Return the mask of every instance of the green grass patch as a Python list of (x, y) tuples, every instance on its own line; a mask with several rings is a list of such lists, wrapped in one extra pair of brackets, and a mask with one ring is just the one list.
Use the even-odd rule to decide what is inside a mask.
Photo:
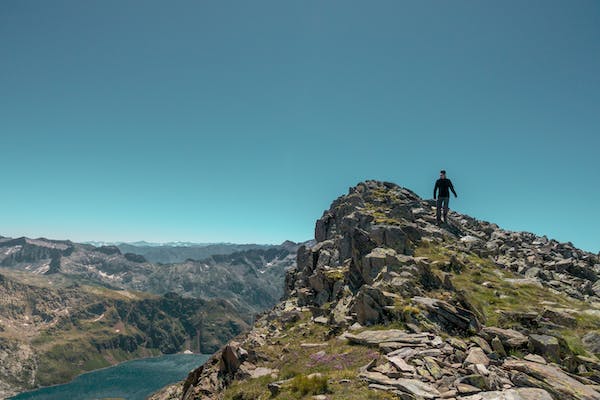
[(228, 388), (224, 392), (224, 400), (264, 400), (272, 398), (267, 386), (273, 379), (269, 377), (260, 377), (262, 378), (252, 379), (241, 381), (236, 381)]
[(349, 268), (347, 267), (341, 267), (339, 268), (332, 269), (326, 270), (324, 271), (324, 275), (330, 280), (334, 281), (343, 280), (348, 272)]
[[(415, 255), (426, 257), (433, 261), (439, 261), (438, 265), (443, 266), (450, 261), (453, 256), (465, 265), (461, 272), (451, 271), (451, 279), (456, 289), (462, 292), (465, 298), (483, 317), (485, 324), (510, 328), (509, 324), (501, 322), (499, 318), (501, 311), (531, 312), (542, 312), (545, 306), (542, 302), (552, 302), (562, 307), (583, 310), (590, 306), (582, 302), (571, 298), (561, 293), (556, 293), (548, 288), (532, 284), (516, 285), (504, 279), (518, 279), (523, 277), (508, 270), (499, 269), (492, 261), (470, 253), (458, 253), (441, 245), (427, 243), (416, 248)], [(600, 322), (594, 317), (580, 314), (578, 318), (581, 322), (581, 327), (591, 327)], [(486, 286), (482, 285), (487, 282)]]
[(293, 378), (290, 384), (290, 390), (294, 393), (300, 394), (301, 396), (325, 394), (329, 392), (328, 380), (327, 376), (322, 376), (316, 375), (314, 376), (298, 375)]

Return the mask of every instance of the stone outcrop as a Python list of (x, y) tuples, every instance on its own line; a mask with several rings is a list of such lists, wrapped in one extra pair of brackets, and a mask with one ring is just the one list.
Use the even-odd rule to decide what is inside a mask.
[(513, 373), (513, 380), (520, 386), (529, 386), (538, 387), (547, 391), (557, 399), (572, 400), (596, 400), (600, 398), (600, 393), (591, 387), (580, 382), (554, 366), (541, 364), (522, 360), (509, 360), (504, 363), (503, 367), (511, 371), (518, 371)]
[(503, 391), (484, 392), (469, 396), (462, 397), (463, 400), (554, 400), (552, 396), (547, 392), (545, 390), (532, 388), (519, 388), (515, 389), (510, 389)]
[[(600, 299), (598, 295), (599, 256), (576, 249), (573, 245), (526, 233), (504, 231), (494, 224), (451, 212), (449, 225), (436, 226), (434, 203), (419, 198), (415, 193), (391, 183), (366, 181), (350, 189), (348, 194), (337, 199), (316, 223), (314, 245), (300, 247), (296, 266), (286, 277), (284, 298), (276, 307), (259, 318), (250, 333), (235, 340), (241, 347), (256, 354), (251, 364), (271, 371), (271, 381), (253, 392), (245, 392), (244, 380), (228, 369), (218, 368), (221, 357), (231, 358), (231, 349), (225, 348), (210, 362), (190, 375), (184, 387), (184, 399), (222, 399), (225, 393), (232, 398), (257, 398), (261, 395), (283, 398), (293, 391), (299, 381), (310, 381), (316, 372), (327, 378), (314, 398), (326, 398), (331, 391), (338, 397), (351, 390), (354, 396), (368, 398), (370, 391), (386, 391), (402, 399), (531, 400), (600, 400), (600, 363), (594, 354), (600, 329)], [(292, 376), (278, 372), (295, 365), (298, 369)], [(338, 372), (329, 375), (327, 367)], [(346, 378), (338, 379), (340, 369)]]

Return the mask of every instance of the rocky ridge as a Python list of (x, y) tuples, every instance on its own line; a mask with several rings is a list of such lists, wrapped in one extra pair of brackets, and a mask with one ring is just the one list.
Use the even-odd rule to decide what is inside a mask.
[(345, 399), (566, 400), (600, 400), (600, 280), (600, 257), (566, 244), (528, 233), (503, 231), (497, 225), (452, 212), (449, 225), (436, 226), (434, 204), (395, 184), (368, 180), (350, 189), (348, 194), (337, 199), (316, 223), (314, 245), (299, 248), (296, 268), (287, 273), (284, 300), (256, 321), (252, 330), (230, 342), (180, 384), (171, 386), (154, 395), (152, 399), (287, 399), (292, 398)]

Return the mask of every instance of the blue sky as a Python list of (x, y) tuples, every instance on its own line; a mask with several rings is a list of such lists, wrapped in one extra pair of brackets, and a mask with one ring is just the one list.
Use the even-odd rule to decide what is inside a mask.
[(8, 236), (41, 236), (79, 240), (108, 240), (274, 242), (309, 239), (313, 234), (314, 222), (335, 198), (363, 179), (394, 181), (429, 199), (439, 168), (446, 168), (460, 195), (450, 207), (510, 229), (534, 231), (596, 252), (600, 251), (600, 160), (600, 3), (596, 1), (298, 1), (51, 1), (3, 0), (0, 4), (0, 131), (1, 139), (0, 234)]

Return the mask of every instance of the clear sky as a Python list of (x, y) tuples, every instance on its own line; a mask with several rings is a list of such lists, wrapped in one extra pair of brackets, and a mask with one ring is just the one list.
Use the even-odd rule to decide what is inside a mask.
[(600, 251), (600, 2), (594, 0), (562, 1), (348, 1), (254, 1), (1, 0), (0, 11), (0, 235), (100, 240), (275, 242), (310, 239), (315, 221), (335, 198), (363, 179), (391, 180), (429, 199), (440, 168), (446, 168), (460, 196), (450, 207), (509, 229), (534, 231), (596, 252)]

